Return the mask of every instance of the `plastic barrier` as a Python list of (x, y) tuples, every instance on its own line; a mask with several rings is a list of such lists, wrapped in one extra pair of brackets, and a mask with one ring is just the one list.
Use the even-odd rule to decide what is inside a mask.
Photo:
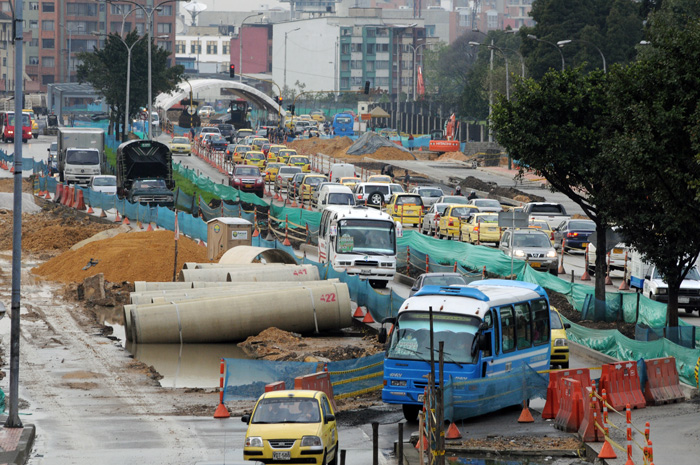
[(322, 391), (327, 395), (332, 405), (334, 411), (336, 410), (336, 406), (330, 379), (330, 373), (324, 371), (303, 376), (296, 377), (294, 381), (294, 389), (305, 389)]
[(628, 403), (633, 408), (643, 408), (647, 405), (642, 392), (636, 361), (622, 361), (603, 365), (600, 381), (600, 391), (605, 390), (608, 394), (608, 402), (616, 411), (622, 411)]
[(679, 384), (679, 378), (674, 357), (665, 357), (645, 361), (647, 377), (644, 392), (644, 397), (647, 403), (654, 405), (663, 404), (681, 401), (685, 398)]
[(549, 381), (547, 391), (546, 402), (542, 414), (542, 419), (552, 419), (556, 417), (559, 410), (561, 392), (559, 388), (561, 378), (569, 378), (578, 380), (584, 389), (591, 385), (590, 372), (588, 368), (578, 369), (555, 370), (549, 371)]
[(582, 416), (581, 423), (578, 430), (578, 434), (584, 442), (602, 442), (605, 436), (596, 428), (596, 423), (600, 423), (602, 416), (601, 406), (595, 394), (595, 387), (585, 387), (582, 408)]
[(560, 387), (561, 397), (560, 406), (554, 421), (555, 428), (568, 432), (577, 432), (581, 424), (583, 416), (583, 403), (581, 387), (581, 382), (575, 379), (569, 378), (562, 378), (560, 381)]
[(264, 392), (268, 392), (275, 391), (285, 390), (286, 386), (284, 381), (279, 381), (277, 382), (276, 382), (265, 385)]

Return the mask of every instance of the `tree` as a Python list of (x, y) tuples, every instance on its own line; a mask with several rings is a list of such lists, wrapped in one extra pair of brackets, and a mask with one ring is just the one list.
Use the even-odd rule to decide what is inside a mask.
[[(563, 73), (552, 71), (546, 73), (540, 81), (529, 79), (515, 84), (510, 102), (501, 94), (492, 110), (492, 123), (498, 141), (521, 166), (526, 166), (539, 172), (551, 185), (552, 189), (563, 193), (578, 205), (596, 223), (596, 270), (605, 270), (607, 218), (602, 208), (611, 195), (616, 195), (614, 186), (608, 180), (611, 174), (602, 150), (602, 137), (607, 105), (605, 98), (606, 76), (600, 71), (587, 74), (580, 67)], [(597, 309), (605, 303), (605, 274), (600, 272), (595, 274), (595, 294)]]
[(678, 327), (678, 292), (682, 281), (700, 254), (700, 237), (697, 233), (700, 223), (700, 209), (697, 204), (700, 195), (700, 76), (696, 70), (700, 55), (700, 4), (694, 0), (665, 0), (659, 10), (649, 15), (648, 38), (650, 43), (638, 61), (613, 73), (608, 99), (611, 111), (605, 145), (611, 171), (620, 175), (617, 181), (619, 195), (608, 204), (609, 215), (620, 227), (626, 242), (642, 253), (647, 260), (654, 263), (668, 285), (667, 325)]
[[(106, 38), (104, 48), (100, 49), (95, 48), (92, 52), (81, 52), (77, 56), (81, 63), (78, 67), (77, 74), (79, 82), (88, 82), (104, 96), (113, 113), (112, 121), (119, 123), (123, 121), (126, 99), (127, 49), (118, 34), (111, 34)], [(123, 40), (132, 47), (129, 107), (129, 118), (137, 114), (139, 107), (148, 107), (148, 57), (146, 40), (137, 41), (139, 37), (137, 31), (132, 31)], [(184, 68), (180, 65), (169, 66), (170, 52), (153, 44), (151, 53), (152, 93), (154, 97), (161, 93), (166, 93), (174, 91), (183, 78)]]

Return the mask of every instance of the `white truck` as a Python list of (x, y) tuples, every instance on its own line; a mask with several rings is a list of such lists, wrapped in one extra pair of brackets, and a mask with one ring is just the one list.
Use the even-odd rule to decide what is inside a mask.
[(104, 130), (96, 128), (71, 128), (59, 127), (57, 140), (58, 148), (58, 164), (59, 178), (61, 182), (84, 184), (89, 184), (93, 176), (102, 174), (102, 168), (104, 161), (105, 135)]
[(560, 225), (562, 221), (570, 219), (570, 215), (566, 211), (563, 205), (558, 203), (546, 202), (529, 202), (523, 206), (522, 212), (528, 213), (529, 221), (537, 220), (546, 222), (550, 227), (552, 229)]
[[(630, 252), (631, 257), (630, 264), (630, 287), (640, 289), (644, 295), (653, 300), (665, 303), (668, 303), (668, 286), (654, 264), (649, 262), (645, 261), (640, 253), (633, 249)], [(678, 295), (678, 307), (685, 309), (687, 313), (697, 310), (700, 311), (700, 274), (695, 264), (690, 270), (681, 284)]]

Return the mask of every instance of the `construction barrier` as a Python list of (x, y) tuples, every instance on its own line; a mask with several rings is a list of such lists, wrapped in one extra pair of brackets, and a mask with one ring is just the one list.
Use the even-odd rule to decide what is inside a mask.
[(646, 379), (644, 391), (644, 398), (649, 405), (656, 405), (682, 401), (685, 397), (680, 387), (678, 373), (676, 367), (675, 360), (672, 356), (662, 358), (645, 360), (646, 374)]
[(646, 404), (641, 388), (640, 380), (636, 362), (632, 361), (623, 361), (603, 365), (600, 381), (600, 391), (605, 390), (608, 394), (609, 402), (613, 409), (620, 411), (628, 404), (633, 408), (644, 408)]
[(559, 408), (554, 423), (555, 428), (568, 432), (577, 432), (580, 428), (583, 417), (583, 411), (582, 386), (580, 381), (570, 378), (560, 378), (560, 388), (561, 396)]
[(590, 387), (585, 387), (582, 408), (582, 414), (581, 423), (578, 430), (578, 434), (584, 442), (598, 442), (603, 441), (603, 436), (596, 427), (596, 424), (599, 423), (602, 417), (602, 413), (600, 404), (595, 394), (595, 386)]
[(575, 379), (579, 381), (583, 390), (591, 385), (590, 372), (588, 368), (581, 368), (579, 369), (551, 370), (549, 373), (549, 381), (547, 389), (546, 402), (542, 412), (542, 419), (552, 419), (556, 417), (559, 410), (559, 406), (561, 397), (560, 384), (560, 379), (567, 378)]
[(329, 372), (323, 371), (295, 378), (294, 383), (294, 389), (304, 389), (321, 391), (325, 393), (329, 399), (332, 405), (334, 411), (337, 410), (333, 393), (333, 388), (331, 384)]

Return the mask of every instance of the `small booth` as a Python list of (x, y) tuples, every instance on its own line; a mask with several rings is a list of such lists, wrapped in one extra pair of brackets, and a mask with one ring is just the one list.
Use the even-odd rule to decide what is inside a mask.
[(234, 247), (246, 245), (251, 247), (252, 243), (253, 224), (245, 219), (229, 217), (219, 217), (207, 221), (207, 237), (208, 259), (215, 260), (222, 256), (225, 252)]

